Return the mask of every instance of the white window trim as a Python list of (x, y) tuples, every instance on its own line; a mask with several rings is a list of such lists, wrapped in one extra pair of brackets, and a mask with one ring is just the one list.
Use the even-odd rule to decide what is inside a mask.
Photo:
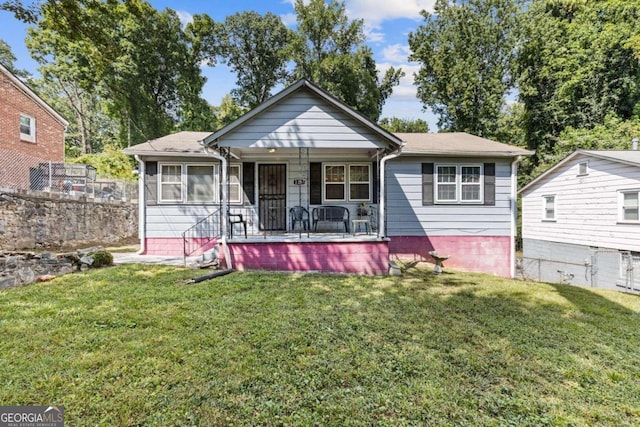
[[(242, 169), (240, 164), (229, 164), (229, 172), (227, 177), (229, 186), (228, 191), (229, 203), (234, 204), (242, 204), (243, 200), (242, 176)], [(231, 183), (231, 168), (238, 168), (238, 184)], [(231, 187), (235, 185), (238, 187), (238, 192), (239, 198), (235, 200), (231, 200)], [(217, 198), (219, 199), (219, 194)]]
[[(184, 203), (185, 193), (186, 189), (185, 174), (185, 169), (184, 164), (180, 163), (166, 162), (168, 163), (158, 163), (158, 183), (157, 198), (159, 203)], [(164, 184), (163, 179), (163, 168), (167, 166), (176, 166), (180, 167), (180, 190), (181, 190), (179, 199), (164, 199), (162, 195), (163, 193), (162, 189)], [(171, 182), (172, 185), (176, 184), (175, 182)]]
[[(587, 160), (582, 161), (578, 162), (578, 171), (577, 176), (584, 176), (589, 175), (589, 161)], [(581, 165), (585, 165), (585, 172), (581, 172), (580, 169), (581, 169)]]
[[(322, 164), (322, 197), (323, 203), (348, 202), (372, 202), (372, 183), (371, 164), (364, 162), (343, 163), (339, 162), (327, 162)], [(359, 199), (351, 198), (350, 183), (350, 166), (368, 166), (369, 179), (368, 183), (369, 189), (369, 194), (368, 199)], [(326, 180), (326, 166), (339, 166), (343, 167), (345, 172), (343, 184), (344, 188), (344, 193), (345, 197), (342, 199), (326, 199), (326, 184), (341, 184), (339, 183), (328, 183)], [(359, 181), (355, 181), (354, 184), (364, 184), (364, 182)]]
[[(638, 200), (639, 206), (640, 204), (640, 189), (634, 188), (630, 189), (618, 190), (618, 223), (625, 223), (636, 224), (640, 223), (640, 212), (639, 213), (639, 219), (635, 220), (625, 219), (624, 216), (624, 195), (628, 193), (638, 193)], [(638, 210), (640, 211), (640, 205)]]
[[(25, 117), (29, 119), (30, 121), (30, 134), (24, 134), (20, 129), (20, 140), (30, 142), (36, 142), (36, 121), (35, 117), (32, 116), (27, 114), (21, 113), (19, 118)], [(19, 127), (21, 127), (21, 123), (19, 121)]]
[[(371, 163), (349, 163), (347, 166), (347, 175), (346, 179), (347, 181), (348, 197), (349, 201), (358, 202), (367, 202), (371, 201), (371, 194), (372, 190), (371, 179)], [(361, 181), (351, 181), (351, 177), (350, 170), (352, 166), (366, 166), (368, 171), (367, 174), (369, 178), (367, 182)], [(351, 184), (368, 184), (368, 195), (366, 199), (358, 199), (351, 197)]]
[[(434, 164), (434, 177), (433, 181), (434, 199), (434, 204), (456, 204), (475, 205), (484, 203), (484, 165), (479, 163), (443, 163), (441, 164)], [(462, 200), (462, 167), (478, 167), (480, 171), (480, 180), (478, 184), (479, 188), (479, 200)], [(456, 172), (455, 183), (440, 183), (438, 181), (438, 172), (440, 167), (456, 167)], [(442, 200), (438, 198), (438, 189), (439, 185), (451, 185), (455, 184), (456, 190), (456, 196), (455, 200), (451, 199), (446, 199)], [(465, 183), (465, 185), (469, 185), (469, 183)]]
[[(542, 221), (549, 222), (553, 222), (557, 221), (557, 196), (554, 194), (547, 194), (542, 196)], [(547, 215), (547, 198), (553, 198), (553, 217), (548, 219)]]
[[(216, 163), (206, 163), (200, 162), (196, 163), (186, 162), (159, 162), (158, 165), (157, 192), (157, 202), (160, 204), (178, 204), (199, 205), (203, 205), (215, 203), (220, 203), (220, 166)], [(188, 177), (187, 179), (188, 169), (191, 166), (208, 166), (213, 168), (213, 201), (187, 201)], [(162, 188), (163, 184), (162, 179), (162, 171), (164, 166), (179, 166), (181, 174), (180, 179), (181, 196), (180, 199), (162, 199)]]

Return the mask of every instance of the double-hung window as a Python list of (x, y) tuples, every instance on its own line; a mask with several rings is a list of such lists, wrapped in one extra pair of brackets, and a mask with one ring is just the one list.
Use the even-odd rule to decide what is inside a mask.
[(333, 164), (324, 164), (324, 200), (329, 201), (367, 201), (371, 200), (371, 165), (366, 163), (358, 164)]
[(548, 221), (555, 221), (556, 217), (556, 200), (555, 195), (544, 195), (543, 198), (543, 220)]
[(20, 132), (20, 139), (26, 141), (35, 142), (36, 128), (36, 121), (34, 117), (24, 114), (20, 114), (19, 122)]
[(436, 165), (435, 194), (435, 201), (438, 203), (482, 203), (482, 165), (460, 165), (446, 164), (444, 165)]
[(228, 178), (229, 184), (229, 199), (230, 203), (242, 203), (242, 190), (240, 174), (240, 165), (230, 165), (229, 168)]
[(161, 164), (160, 187), (160, 201), (167, 202), (183, 202), (182, 181), (182, 164)]
[(619, 195), (620, 203), (620, 212), (619, 217), (621, 221), (631, 221), (636, 222), (640, 221), (640, 190), (637, 189), (633, 190), (628, 190), (620, 191)]
[(219, 168), (217, 164), (164, 163), (159, 165), (160, 172), (159, 179), (159, 201), (165, 203), (207, 203), (216, 202), (220, 199), (218, 193), (219, 181), (218, 176)]

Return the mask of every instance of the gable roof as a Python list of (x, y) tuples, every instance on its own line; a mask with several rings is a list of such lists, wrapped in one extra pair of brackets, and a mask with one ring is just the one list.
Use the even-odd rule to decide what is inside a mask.
[(405, 143), (402, 149), (402, 155), (423, 155), (467, 157), (475, 157), (479, 156), (486, 157), (504, 157), (529, 156), (533, 154), (533, 151), (528, 150), (462, 132), (453, 132), (449, 133), (396, 133)]
[(636, 150), (586, 150), (578, 149), (550, 168), (530, 182), (519, 191), (520, 194), (535, 186), (539, 182), (543, 180), (549, 175), (571, 161), (576, 157), (581, 155), (596, 158), (603, 159), (634, 166), (640, 167), (640, 151)]
[(395, 135), (379, 126), (360, 113), (354, 110), (308, 80), (303, 78), (291, 85), (281, 91), (228, 125), (220, 129), (203, 139), (202, 144), (209, 145), (215, 144), (218, 140), (244, 124), (264, 111), (287, 98), (299, 90), (307, 90), (339, 109), (344, 113), (389, 142), (392, 147), (396, 148), (400, 147), (402, 141)]
[(173, 156), (180, 155), (189, 157), (194, 156), (202, 157), (205, 153), (200, 141), (208, 135), (210, 135), (210, 132), (183, 131), (168, 135), (123, 149), (123, 153), (130, 155), (159, 156)]
[(9, 79), (17, 88), (43, 108), (46, 111), (56, 120), (66, 128), (68, 127), (69, 123), (56, 111), (47, 103), (34, 92), (24, 83), (16, 76), (0, 63), (0, 72), (6, 75)]

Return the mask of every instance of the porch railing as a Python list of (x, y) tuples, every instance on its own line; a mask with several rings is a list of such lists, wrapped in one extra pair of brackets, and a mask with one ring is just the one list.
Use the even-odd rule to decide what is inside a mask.
[(212, 213), (199, 221), (191, 227), (182, 233), (183, 241), (183, 253), (185, 264), (186, 266), (186, 258), (196, 253), (196, 252), (205, 250), (213, 242), (217, 240), (221, 237), (221, 231), (220, 222), (221, 210), (218, 208)]

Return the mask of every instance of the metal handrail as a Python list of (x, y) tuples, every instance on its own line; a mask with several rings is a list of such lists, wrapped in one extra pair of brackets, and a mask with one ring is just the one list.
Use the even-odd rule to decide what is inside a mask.
[(183, 252), (184, 262), (186, 266), (186, 258), (214, 240), (219, 239), (221, 236), (220, 220), (221, 210), (219, 208), (206, 217), (200, 220), (182, 233), (183, 241)]

